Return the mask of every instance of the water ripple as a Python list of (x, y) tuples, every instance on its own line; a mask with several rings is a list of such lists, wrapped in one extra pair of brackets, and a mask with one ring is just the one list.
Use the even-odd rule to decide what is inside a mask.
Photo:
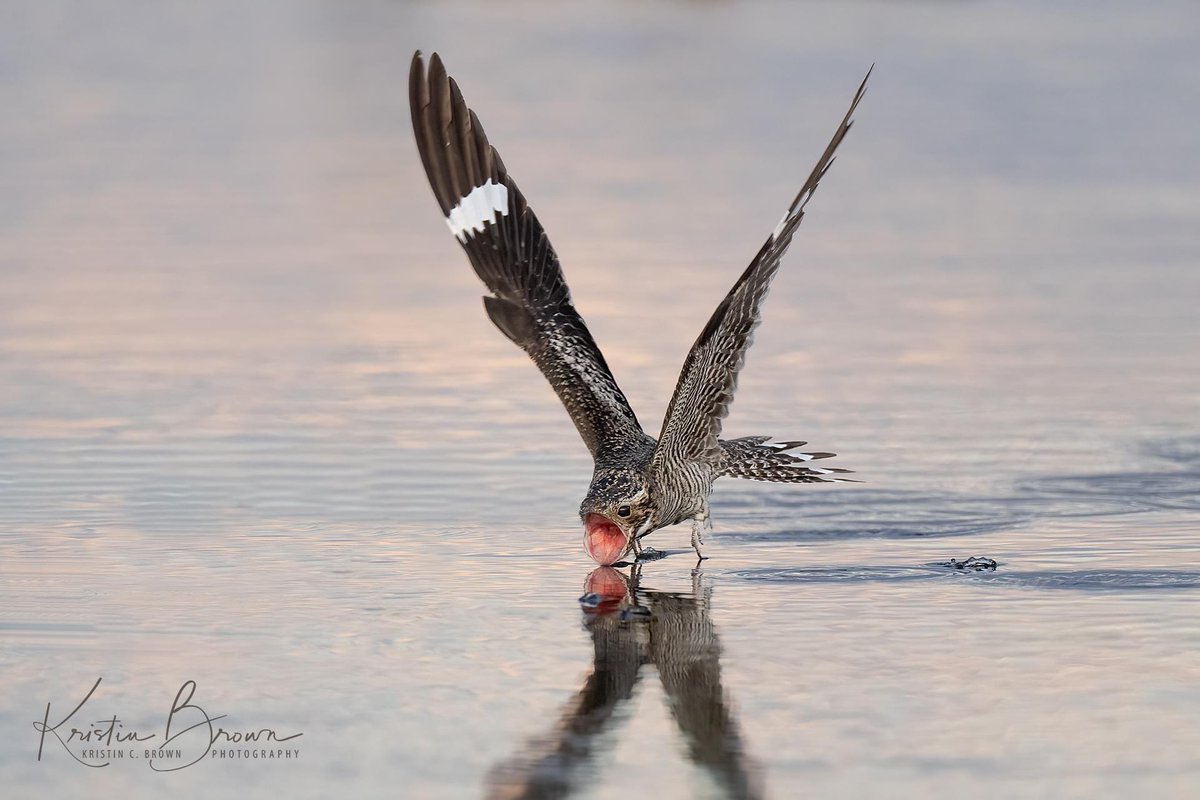
[(975, 535), (1014, 529), (1042, 519), (1106, 517), (1162, 510), (1200, 511), (1200, 439), (1152, 441), (1143, 445), (1144, 452), (1171, 463), (1174, 468), (1155, 471), (1037, 476), (1016, 481), (1009, 492), (986, 496), (863, 488), (841, 492), (777, 493), (767, 496), (742, 488), (717, 494), (716, 503), (737, 515), (759, 519), (770, 508), (771, 527), (736, 531), (726, 534), (731, 540), (804, 542), (834, 539), (931, 537)]
[(1041, 589), (1059, 589), (1085, 591), (1123, 591), (1200, 589), (1200, 572), (1175, 570), (1056, 570), (1012, 572), (987, 570), (966, 570), (956, 569), (947, 564), (925, 564), (921, 565), (867, 565), (751, 568), (731, 571), (725, 574), (728, 578), (759, 583), (795, 584), (816, 583), (853, 583), (862, 582), (885, 583), (943, 579), (953, 579), (993, 585)]

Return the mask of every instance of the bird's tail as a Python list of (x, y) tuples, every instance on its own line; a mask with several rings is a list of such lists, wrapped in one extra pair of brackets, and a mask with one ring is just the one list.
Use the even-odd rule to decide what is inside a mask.
[(719, 442), (724, 456), (716, 477), (731, 477), (762, 481), (797, 483), (836, 482), (856, 482), (850, 479), (831, 476), (853, 472), (847, 469), (810, 466), (810, 462), (833, 457), (833, 453), (792, 452), (807, 443), (794, 441), (769, 443), (770, 436), (752, 436)]

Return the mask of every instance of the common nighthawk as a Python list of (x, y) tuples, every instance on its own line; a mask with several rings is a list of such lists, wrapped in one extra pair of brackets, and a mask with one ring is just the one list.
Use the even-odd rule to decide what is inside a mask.
[(486, 312), (497, 328), (529, 355), (559, 396), (593, 457), (594, 477), (580, 508), (586, 552), (599, 564), (612, 565), (632, 552), (641, 556), (640, 539), (655, 530), (691, 520), (693, 547), (701, 558), (702, 533), (709, 525), (709, 495), (718, 476), (795, 483), (846, 480), (827, 476), (850, 470), (815, 467), (808, 463), (834, 454), (796, 452), (805, 442), (771, 442), (765, 435), (721, 440), (722, 422), (734, 398), (737, 378), (761, 315), (759, 307), (813, 195), (852, 123), (851, 117), (865, 91), (869, 70), (823, 155), (761, 249), (710, 318), (687, 357), (657, 440), (644, 432), (571, 299), (558, 258), (543, 229), (437, 54), (431, 56), (428, 73), (419, 50), (412, 59), (409, 90), (415, 137), (425, 171), (449, 227), (492, 295), (483, 297)]

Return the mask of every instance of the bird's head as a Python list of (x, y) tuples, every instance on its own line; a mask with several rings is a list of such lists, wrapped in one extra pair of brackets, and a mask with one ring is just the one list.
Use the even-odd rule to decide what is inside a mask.
[(655, 507), (651, 499), (648, 483), (642, 474), (633, 470), (597, 470), (587, 496), (581, 505), (580, 513), (584, 526), (584, 544), (589, 556), (600, 565), (608, 566), (615, 563), (632, 550), (636, 536), (647, 532), (653, 521)]

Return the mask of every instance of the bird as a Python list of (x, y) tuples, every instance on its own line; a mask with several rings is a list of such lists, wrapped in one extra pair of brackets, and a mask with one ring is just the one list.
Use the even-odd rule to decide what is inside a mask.
[(489, 292), (483, 298), (485, 312), (498, 329), (529, 356), (558, 395), (594, 460), (593, 477), (579, 510), (585, 549), (594, 562), (605, 566), (662, 556), (640, 542), (653, 531), (691, 521), (691, 546), (702, 560), (704, 536), (711, 528), (709, 500), (715, 479), (726, 477), (786, 483), (816, 483), (852, 480), (835, 476), (852, 470), (814, 466), (812, 462), (832, 457), (834, 453), (799, 451), (806, 441), (774, 441), (769, 435), (721, 439), (723, 421), (733, 401), (739, 374), (761, 318), (761, 304), (813, 196), (851, 126), (874, 66), (867, 72), (823, 154), (761, 248), (710, 317), (686, 357), (657, 439), (645, 432), (572, 300), (557, 254), (535, 214), (437, 53), (432, 53), (427, 67), (419, 49), (412, 58), (409, 83), (410, 108), (416, 144), (427, 178), (447, 224)]

